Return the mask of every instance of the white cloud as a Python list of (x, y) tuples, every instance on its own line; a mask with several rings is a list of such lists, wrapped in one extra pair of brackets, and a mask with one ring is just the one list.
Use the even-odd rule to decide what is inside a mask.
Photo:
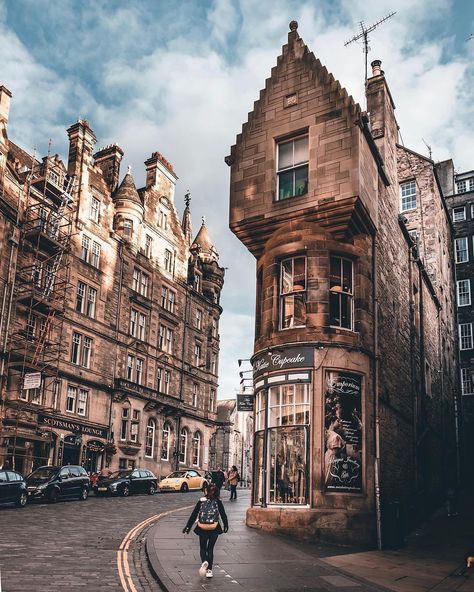
[[(206, 215), (211, 235), (220, 251), (222, 265), (229, 267), (223, 294), (224, 315), (221, 326), (221, 394), (230, 394), (238, 385), (236, 358), (248, 355), (253, 346), (253, 327), (255, 262), (228, 229), (228, 195), (229, 171), (223, 160), (259, 94), (286, 39), (289, 20), (299, 20), (299, 32), (307, 44), (355, 98), (363, 104), (363, 56), (359, 45), (344, 46), (344, 42), (356, 32), (360, 18), (369, 24), (395, 9), (398, 14), (372, 33), (369, 60), (380, 57), (397, 107), (396, 113), (406, 144), (426, 154), (422, 138), (432, 145), (434, 158), (442, 159), (452, 155), (459, 169), (472, 168), (474, 42), (463, 47), (464, 54), (453, 53), (453, 34), (445, 29), (454, 4), (448, 0), (393, 0), (328, 2), (318, 9), (312, 1), (215, 0), (206, 12), (201, 3), (160, 4), (160, 19), (150, 16), (146, 7), (134, 2), (111, 12), (102, 3), (82, 3), (80, 20), (76, 3), (61, 3), (61, 11), (47, 10), (43, 16), (35, 14), (44, 29), (49, 24), (62, 33), (50, 48), (45, 42), (31, 51), (6, 24), (6, 5), (0, 1), (0, 54), (2, 58), (0, 81), (14, 91), (10, 134), (28, 148), (36, 144), (46, 147), (49, 136), (65, 150), (65, 128), (79, 117), (88, 117), (102, 145), (116, 140), (125, 150), (124, 164), (132, 163), (137, 183), (144, 179), (143, 162), (153, 150), (160, 150), (174, 165), (180, 178), (176, 201), (189, 188), (193, 195), (192, 208), (196, 230), (202, 213)], [(433, 38), (431, 25), (435, 20), (441, 25)]]

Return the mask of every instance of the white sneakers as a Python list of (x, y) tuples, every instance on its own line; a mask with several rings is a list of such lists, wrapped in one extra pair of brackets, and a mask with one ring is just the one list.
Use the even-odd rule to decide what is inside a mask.
[(199, 573), (200, 577), (204, 577), (206, 575), (207, 577), (207, 572), (212, 570), (207, 570), (208, 565), (208, 561), (204, 561), (199, 569)]
[(213, 577), (213, 573), (211, 569), (208, 569), (206, 574), (206, 578), (211, 578)]

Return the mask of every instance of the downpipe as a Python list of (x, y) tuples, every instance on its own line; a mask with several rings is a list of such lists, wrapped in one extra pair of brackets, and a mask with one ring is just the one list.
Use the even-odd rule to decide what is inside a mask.
[(372, 267), (374, 319), (373, 320), (373, 387), (374, 409), (374, 427), (375, 449), (374, 472), (374, 487), (375, 499), (376, 521), (376, 529), (377, 549), (382, 551), (382, 529), (381, 506), (381, 487), (380, 464), (380, 432), (379, 409), (379, 356), (378, 333), (378, 303), (377, 272), (377, 240), (375, 234), (372, 241)]

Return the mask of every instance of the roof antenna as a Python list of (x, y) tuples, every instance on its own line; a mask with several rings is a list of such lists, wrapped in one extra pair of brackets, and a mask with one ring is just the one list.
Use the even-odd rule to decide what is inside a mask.
[(429, 157), (431, 161), (432, 159), (432, 147), (429, 145), (428, 145), (426, 141), (422, 138), (423, 143), (424, 143), (427, 148), (429, 152)]
[(466, 40), (466, 41), (473, 40), (474, 38), (474, 34), (471, 33), (467, 39)]
[(367, 28), (362, 20), (359, 24), (360, 28), (360, 32), (344, 43), (345, 48), (352, 43), (358, 41), (362, 38), (364, 46), (363, 50), (365, 55), (365, 82), (367, 82), (368, 74), (368, 53), (370, 49), (369, 42), (368, 35), (373, 31), (380, 25), (396, 14), (396, 12), (392, 12), (375, 23), (368, 27)]

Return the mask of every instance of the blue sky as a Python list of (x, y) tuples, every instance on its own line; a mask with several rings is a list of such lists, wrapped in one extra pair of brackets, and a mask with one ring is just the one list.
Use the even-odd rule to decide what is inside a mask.
[(363, 55), (361, 46), (344, 47), (344, 42), (357, 31), (360, 19), (370, 24), (393, 10), (398, 14), (372, 34), (369, 60), (381, 58), (397, 109), (396, 113), (406, 145), (426, 154), (422, 138), (432, 147), (434, 160), (452, 157), (458, 170), (474, 169), (474, 40), (465, 42), (474, 29), (474, 2), (470, 0), (271, 0), (163, 1), (159, 0), (0, 0), (0, 82), (13, 91), (9, 136), (25, 148), (46, 152), (50, 137), (53, 151), (67, 157), (67, 127), (80, 117), (88, 119), (98, 138), (98, 147), (116, 141), (125, 151), (123, 172), (130, 163), (138, 184), (144, 181), (144, 160), (157, 149), (172, 162), (180, 178), (175, 199), (181, 212), (184, 191), (191, 189), (195, 231), (202, 215), (206, 215), (208, 227), (221, 255), (221, 264), (228, 267), (222, 302), (225, 310), (221, 326), (220, 397), (232, 395), (239, 384), (237, 358), (248, 358), (253, 346), (254, 260), (228, 230), (228, 168), (223, 162), (286, 40), (289, 20), (297, 19), (301, 37), (355, 99), (363, 103)]

